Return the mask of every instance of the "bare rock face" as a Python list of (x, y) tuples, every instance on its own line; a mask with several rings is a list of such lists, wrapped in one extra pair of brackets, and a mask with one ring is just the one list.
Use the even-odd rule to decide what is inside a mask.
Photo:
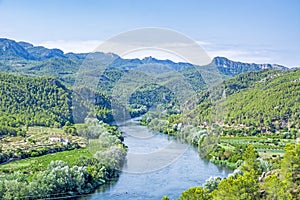
[(249, 63), (245, 63), (233, 61), (223, 57), (215, 57), (212, 62), (219, 70), (222, 73), (226, 75), (236, 75), (245, 72), (251, 71), (255, 71), (267, 69), (275, 69), (282, 70), (286, 70), (289, 68), (280, 65), (274, 64), (261, 64)]

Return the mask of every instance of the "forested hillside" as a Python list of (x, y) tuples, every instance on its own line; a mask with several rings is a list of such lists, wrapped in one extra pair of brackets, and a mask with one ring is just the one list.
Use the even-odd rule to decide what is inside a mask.
[(75, 113), (76, 120), (81, 123), (84, 122), (84, 118), (88, 116), (96, 117), (100, 120), (107, 122), (111, 122), (113, 119), (111, 115), (109, 100), (103, 95), (84, 88), (75, 88), (74, 92), (69, 89), (56, 79), (51, 77), (43, 77), (20, 75), (14, 75), (6, 73), (0, 73), (0, 116), (1, 134), (15, 132), (14, 128), (18, 128), (21, 126), (35, 126), (58, 127), (63, 127), (66, 123), (71, 124), (75, 122), (73, 116)]
[(164, 114), (150, 113), (144, 117), (142, 122), (152, 128), (174, 136), (185, 141), (198, 148), (200, 156), (205, 158), (214, 163), (226, 166), (236, 170), (227, 178), (212, 178), (206, 181), (205, 186), (193, 187), (182, 193), (180, 199), (241, 199), (295, 199), (299, 199), (299, 144), (296, 139), (300, 137), (300, 69), (286, 71), (270, 70), (245, 73), (224, 81), (208, 90), (200, 92), (196, 98), (195, 105), (192, 110), (187, 109), (180, 114)]
[[(65, 190), (80, 194), (88, 193), (117, 173), (116, 167), (122, 167), (127, 150), (122, 143), (123, 138), (116, 127), (111, 127), (103, 123), (120, 119), (125, 121), (125, 110), (129, 113), (128, 118), (145, 115), (141, 123), (151, 128), (173, 136), (198, 147), (200, 156), (208, 159), (215, 164), (225, 165), (230, 168), (239, 170), (233, 177), (224, 180), (218, 179), (208, 183), (214, 185), (209, 192), (202, 188), (192, 188), (184, 193), (182, 198), (192, 196), (195, 191), (211, 197), (216, 195), (219, 200), (224, 195), (222, 187), (240, 184), (245, 179), (245, 184), (251, 191), (242, 194), (257, 198), (258, 188), (265, 189), (270, 195), (273, 182), (289, 190), (289, 197), (296, 195), (297, 191), (292, 182), (286, 183), (290, 177), (283, 171), (291, 167), (280, 167), (281, 160), (290, 158), (282, 157), (290, 142), (293, 146), (299, 136), (300, 122), (300, 69), (289, 70), (279, 65), (234, 62), (218, 56), (208, 66), (197, 66), (187, 63), (175, 63), (169, 60), (160, 60), (150, 57), (142, 59), (124, 59), (114, 54), (97, 52), (89, 54), (64, 53), (57, 49), (48, 49), (44, 47), (36, 47), (28, 43), (11, 41), (7, 39), (0, 39), (0, 71), (10, 73), (0, 73), (0, 118), (1, 162), (7, 164), (1, 172), (10, 174), (4, 178), (10, 178), (11, 166), (30, 175), (15, 183), (26, 189), (20, 193), (16, 192), (20, 196), (38, 191), (38, 197), (44, 198), (53, 197), (54, 193), (64, 191), (56, 188), (46, 192), (36, 189), (37, 182), (32, 181), (31, 175), (36, 174), (46, 180), (45, 174), (55, 172), (57, 164), (63, 168), (82, 166), (86, 166), (81, 174), (86, 174), (85, 183), (91, 182), (92, 186), (70, 179), (64, 184), (57, 186), (62, 188), (74, 182), (82, 185), (85, 190), (78, 190), (76, 186)], [(50, 164), (51, 156), (46, 155), (46, 161), (33, 170), (29, 162), (39, 162), (40, 156), (67, 150), (72, 151), (53, 154), (60, 160), (73, 161), (69, 164), (58, 162)], [(16, 186), (6, 181), (0, 187), (0, 196), (7, 198), (14, 195), (9, 191)], [(269, 175), (262, 178), (264, 185), (258, 186), (257, 181), (261, 173), (277, 173), (280, 168), (285, 179), (279, 179)], [(86, 145), (96, 159), (91, 158), (91, 154), (86, 152), (88, 158), (83, 159), (63, 157), (75, 153), (85, 152)], [(299, 144), (296, 152), (291, 151), (293, 162), (297, 162)], [(240, 194), (236, 187), (232, 187), (232, 194)], [(29, 161), (11, 162), (29, 157)], [(293, 176), (298, 176), (298, 172), (291, 171)], [(102, 128), (107, 128), (111, 130), (107, 132)], [(282, 165), (289, 164), (284, 160)], [(252, 166), (246, 165), (249, 160)], [(267, 196), (262, 192), (259, 196)], [(218, 183), (220, 188), (216, 189)]]
[[(122, 142), (122, 134), (116, 127), (110, 126), (101, 121), (110, 120), (110, 103), (106, 97), (83, 87), (69, 89), (54, 77), (43, 77), (23, 75), (17, 75), (6, 73), (0, 73), (0, 174), (0, 199), (40, 199), (53, 198), (58, 199), (66, 195), (70, 197), (93, 192), (97, 187), (117, 177), (126, 157), (126, 149)], [(79, 115), (80, 120), (75, 122), (82, 124), (75, 124), (74, 114)]]
[[(259, 133), (266, 133), (285, 132), (289, 131), (294, 135), (300, 127), (300, 70), (299, 70), (282, 71), (270, 70), (245, 73), (228, 80), (223, 81), (223, 83), (213, 87), (209, 90), (205, 90), (199, 93), (195, 99), (193, 108), (189, 107), (181, 114), (159, 116), (163, 119), (167, 119), (168, 123), (167, 128), (160, 127), (160, 132), (163, 129), (168, 132), (176, 131), (176, 126), (181, 123), (184, 125), (190, 125), (218, 130), (219, 133), (234, 135), (255, 135)], [(143, 119), (148, 122), (157, 115), (152, 116), (150, 114)], [(212, 93), (218, 93), (217, 98), (213, 99)]]
[(1, 126), (19, 127), (21, 125), (34, 126), (32, 125), (51, 126), (55, 126), (59, 127), (62, 126), (68, 122), (72, 123), (71, 102), (71, 92), (57, 80), (53, 78), (26, 76), (20, 76), (0, 73), (0, 115), (1, 120), (0, 121)]
[[(285, 153), (280, 163), (280, 168), (275, 171), (269, 172), (267, 176), (265, 172), (260, 176), (260, 165), (257, 158), (257, 154), (252, 145), (248, 146), (243, 157), (244, 163), (241, 165), (240, 170), (236, 171), (227, 178), (222, 179), (218, 177), (217, 178), (213, 177), (207, 180), (204, 186), (193, 187), (183, 192), (179, 199), (180, 200), (215, 200), (224, 199), (228, 200), (235, 199), (255, 199), (272, 200), (279, 199), (286, 200), (299, 199), (299, 184), (300, 158), (299, 160), (300, 152), (300, 144), (296, 145), (288, 144), (285, 148)], [(165, 196), (162, 200), (168, 200), (169, 198)]]
[(97, 71), (100, 66), (109, 69), (113, 68), (121, 71), (136, 70), (149, 74), (162, 74), (172, 72), (178, 72), (183, 75), (186, 81), (191, 84), (194, 90), (198, 91), (204, 88), (203, 73), (202, 68), (214, 68), (223, 76), (233, 76), (250, 71), (257, 71), (265, 69), (277, 69), (286, 70), (286, 67), (272, 64), (262, 64), (235, 62), (223, 57), (215, 57), (210, 64), (206, 66), (201, 66), (201, 68), (190, 63), (184, 63), (182, 62), (176, 63), (170, 60), (159, 60), (152, 57), (147, 57), (143, 59), (124, 59), (115, 54), (111, 53), (94, 52), (92, 53), (65, 53), (58, 49), (50, 49), (40, 46), (35, 46), (26, 42), (16, 42), (16, 41), (4, 38), (0, 38), (0, 72), (13, 72), (15, 73), (55, 76), (61, 81), (70, 86), (74, 84), (76, 77), (76, 73), (80, 70)]
[[(73, 87), (84, 86), (77, 80), (79, 74), (85, 74), (87, 79), (91, 78), (90, 83), (99, 86), (92, 89), (94, 93), (98, 93), (99, 96), (104, 96), (111, 99), (116, 99), (113, 93), (123, 93), (120, 88), (125, 89), (132, 94), (131, 97), (122, 95), (121, 99), (124, 98), (130, 99), (129, 106), (125, 106), (124, 102), (121, 103), (123, 107), (127, 107), (132, 116), (138, 116), (148, 111), (149, 107), (149, 102), (153, 101), (153, 94), (157, 95), (154, 103), (162, 104), (166, 108), (166, 100), (160, 97), (165, 97), (164, 90), (158, 90), (154, 87), (150, 88), (146, 85), (156, 84), (166, 88), (174, 93), (173, 99), (181, 103), (191, 96), (206, 89), (216, 82), (249, 71), (260, 71), (264, 69), (277, 69), (286, 70), (287, 68), (279, 65), (246, 63), (232, 61), (226, 58), (220, 57), (214, 58), (210, 64), (203, 66), (197, 66), (190, 63), (176, 62), (169, 60), (159, 60), (152, 57), (147, 57), (143, 59), (124, 59), (119, 56), (112, 53), (92, 52), (94, 53), (65, 53), (58, 49), (50, 49), (40, 46), (35, 46), (26, 42), (18, 42), (4, 38), (0, 38), (0, 72), (8, 72), (16, 74), (22, 74), (41, 76), (49, 76), (54, 77), (69, 88)], [(108, 121), (112, 121), (112, 116), (107, 113), (110, 111), (101, 109), (101, 113), (96, 114), (99, 119)], [(99, 77), (99, 83), (93, 83), (97, 78), (95, 77)], [(61, 125), (66, 122), (58, 120)], [(137, 101), (134, 97), (141, 98)], [(146, 93), (144, 88), (148, 88)], [(110, 119), (106, 120), (106, 116)]]
[[(198, 113), (197, 117), (198, 123), (202, 125), (205, 123), (217, 123), (225, 127), (237, 129), (242, 128), (249, 129), (254, 127), (257, 131), (253, 132), (274, 132), (281, 130), (299, 129), (300, 123), (300, 70), (296, 70), (287, 72), (279, 71), (252, 72), (243, 74), (232, 79), (224, 82), (226, 97), (212, 103), (209, 99), (202, 99), (202, 101), (197, 107), (194, 112)], [(211, 112), (213, 107), (222, 107), (223, 109), (220, 114), (223, 121), (213, 121), (212, 114)]]

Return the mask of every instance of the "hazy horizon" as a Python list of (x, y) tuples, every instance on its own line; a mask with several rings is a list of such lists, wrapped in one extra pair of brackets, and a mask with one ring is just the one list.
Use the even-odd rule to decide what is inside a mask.
[[(13, 1), (3, 0), (0, 3), (0, 37), (12, 39), (18, 41), (23, 41), (49, 48), (58, 48), (66, 52), (91, 52), (104, 41), (120, 33), (138, 28), (149, 27), (165, 28), (177, 31), (195, 40), (208, 54), (212, 58), (216, 56), (223, 56), (236, 61), (255, 63), (274, 63), (291, 67), (300, 66), (300, 60), (299, 56), (300, 50), (300, 12), (300, 2), (295, 0), (287, 1), (238, 1), (234, 0), (226, 1), (191, 1), (187, 2), (181, 1), (153, 1), (149, 2), (135, 1), (78, 1), (41, 1), (31, 0), (27, 1), (11, 0)], [(161, 55), (151, 55), (157, 58)]]

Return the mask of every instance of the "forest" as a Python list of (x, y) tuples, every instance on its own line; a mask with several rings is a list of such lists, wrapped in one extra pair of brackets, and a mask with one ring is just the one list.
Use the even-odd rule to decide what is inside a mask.
[[(219, 66), (219, 80), (215, 82), (205, 82), (215, 73), (213, 64), (201, 68), (187, 63), (174, 63), (170, 61), (160, 61), (150, 57), (140, 60), (119, 58), (115, 55), (96, 53), (91, 55), (63, 54), (58, 51), (50, 52), (53, 57), (39, 57), (35, 51), (49, 51), (41, 48), (28, 48), (34, 58), (16, 58), (12, 56), (10, 61), (2, 58), (0, 70), (11, 73), (0, 73), (0, 173), (0, 199), (23, 199), (77, 197), (93, 192), (97, 187), (117, 178), (125, 160), (127, 149), (123, 142), (122, 134), (114, 124), (117, 110), (126, 110), (131, 118), (143, 116), (141, 123), (156, 131), (169, 135), (189, 144), (197, 149), (200, 157), (218, 165), (234, 170), (233, 174), (223, 179), (215, 177), (208, 180), (204, 185), (191, 188), (183, 192), (179, 199), (297, 199), (299, 193), (299, 146), (295, 140), (299, 138), (300, 114), (300, 70), (276, 70), (272, 69), (262, 70), (257, 66), (240, 63), (232, 63), (239, 66), (234, 72)], [(79, 69), (84, 59), (82, 73), (93, 76), (98, 72), (95, 63), (100, 60), (108, 65), (92, 88), (75, 81), (75, 71)], [(11, 62), (25, 63), (21, 69), (15, 66), (7, 70), (6, 65)], [(217, 58), (213, 62), (222, 63), (225, 58)]]
[[(222, 179), (218, 177), (211, 178), (202, 186), (189, 188), (189, 189), (183, 192), (179, 199), (182, 200), (214, 200), (223, 199), (227, 200), (232, 199), (264, 199), (268, 200), (279, 199), (300, 199), (299, 187), (300, 183), (299, 177), (300, 175), (300, 144), (296, 145), (288, 144), (285, 148), (285, 152), (282, 160), (281, 160), (279, 169), (267, 172), (260, 169), (258, 161), (258, 156), (253, 146), (248, 146), (243, 155), (244, 163), (227, 178)], [(169, 199), (166, 195), (161, 199), (165, 200)]]
[(300, 70), (282, 71), (267, 70), (262, 72), (251, 72), (245, 73), (224, 81), (211, 89), (202, 91), (195, 96), (186, 106), (186, 110), (179, 114), (169, 115), (150, 113), (144, 117), (143, 121), (150, 124), (151, 118), (157, 118), (152, 123), (156, 122), (158, 118), (169, 121), (167, 127), (162, 129), (169, 132), (176, 131), (176, 126), (180, 123), (187, 126), (189, 125), (201, 127), (209, 130), (213, 130), (217, 131), (222, 129), (222, 134), (227, 135), (237, 135), (241, 136), (246, 135), (250, 136), (262, 133), (274, 133), (291, 131), (294, 135), (300, 127), (299, 115), (300, 101), (300, 83), (299, 79), (300, 75)]
[[(299, 131), (300, 85), (299, 79), (300, 75), (300, 70), (285, 71), (267, 70), (260, 72), (248, 72), (224, 81), (210, 90), (200, 92), (192, 103), (188, 102), (189, 108), (178, 114), (148, 112), (142, 119), (142, 123), (153, 129), (175, 137), (196, 147), (200, 156), (216, 164), (225, 166), (234, 170), (233, 174), (226, 179), (216, 178), (209, 180), (202, 186), (192, 188), (182, 193), (181, 199), (299, 199), (299, 162), (299, 144), (296, 144), (296, 138), (300, 137)], [(216, 111), (222, 114), (216, 116)], [(223, 93), (219, 91), (225, 91), (226, 98)], [(165, 195), (164, 199), (169, 199)]]
[(20, 127), (20, 125), (26, 126), (53, 126), (60, 127), (64, 125), (68, 122), (72, 123), (71, 108), (71, 91), (55, 79), (48, 77), (19, 76), (15, 75), (0, 73), (0, 89), (1, 103), (0, 122), (2, 127)]
[(82, 195), (90, 193), (103, 184), (117, 177), (120, 169), (124, 162), (126, 154), (126, 148), (122, 143), (122, 137), (120, 132), (116, 128), (100, 122), (96, 119), (86, 119), (86, 123), (76, 126), (76, 133), (87, 140), (86, 146), (72, 150), (68, 149), (63, 152), (46, 155), (38, 157), (34, 157), (5, 164), (0, 166), (0, 170), (2, 174), (0, 178), (0, 199), (32, 199), (63, 198), (67, 197), (71, 198), (78, 197)]
[[(48, 198), (73, 197), (90, 193), (99, 186), (117, 177), (126, 155), (126, 147), (122, 144), (123, 139), (120, 131), (115, 127), (107, 124), (102, 121), (111, 121), (110, 112), (110, 104), (105, 96), (84, 88), (68, 89), (65, 85), (55, 78), (24, 75), (18, 75), (7, 73), (0, 73), (0, 134), (1, 138), (0, 145), (0, 169), (1, 173), (0, 182), (0, 199), (41, 199)], [(77, 105), (87, 112), (80, 114), (80, 120), (72, 118)], [(90, 103), (87, 96), (93, 96)]]

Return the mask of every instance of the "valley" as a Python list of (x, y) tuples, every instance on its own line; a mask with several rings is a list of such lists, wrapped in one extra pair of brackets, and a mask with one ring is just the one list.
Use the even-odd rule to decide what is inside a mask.
[[(141, 59), (124, 59), (115, 54), (96, 52), (88, 54), (65, 53), (58, 49), (51, 49), (6, 39), (0, 39), (0, 162), (0, 199), (34, 199), (72, 197), (82, 197), (89, 199), (114, 198), (118, 195), (126, 194), (131, 199), (142, 198), (219, 199), (223, 196), (236, 199), (244, 195), (246, 199), (271, 199), (275, 196), (285, 199), (298, 199), (300, 191), (299, 185), (300, 167), (299, 154), (300, 122), (300, 70), (272, 64), (260, 64), (236, 62), (223, 57), (215, 57), (209, 65), (199, 66), (188, 63), (176, 63), (170, 60), (159, 60), (152, 57)], [(126, 172), (131, 161), (130, 157), (135, 148), (151, 153), (153, 145), (156, 149), (164, 149), (167, 144), (175, 141), (179, 144), (186, 144), (188, 151), (175, 164), (156, 171), (152, 178), (147, 172), (139, 177)], [(126, 185), (123, 181), (143, 179), (154, 182), (174, 184), (170, 190), (161, 189), (155, 197), (150, 195), (151, 191), (160, 189), (152, 187), (135, 190), (137, 186), (132, 184), (130, 189), (123, 189)], [(167, 173), (174, 170), (185, 171), (185, 182), (171, 179), (174, 174)], [(136, 140), (135, 134), (150, 134), (153, 141)], [(126, 124), (130, 119), (140, 117), (142, 121)], [(205, 168), (213, 170), (202, 172), (201, 176), (194, 175)], [(281, 185), (281, 190), (272, 190), (273, 185)], [(117, 192), (118, 188), (123, 190), (121, 194)], [(225, 187), (230, 188), (230, 192), (225, 191)], [(85, 196), (98, 190), (90, 196)]]

